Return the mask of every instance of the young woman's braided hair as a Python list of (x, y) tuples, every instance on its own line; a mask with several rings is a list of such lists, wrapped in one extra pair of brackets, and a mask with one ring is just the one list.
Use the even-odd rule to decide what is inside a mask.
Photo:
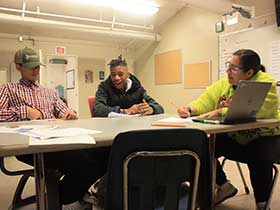
[(121, 66), (127, 66), (127, 64), (126, 60), (122, 58), (122, 55), (119, 55), (118, 58), (114, 59), (112, 59), (108, 65), (110, 66), (110, 69), (114, 68), (112, 67)]

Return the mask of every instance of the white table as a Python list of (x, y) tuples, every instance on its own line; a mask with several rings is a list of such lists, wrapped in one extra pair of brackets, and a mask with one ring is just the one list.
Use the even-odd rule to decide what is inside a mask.
[[(64, 121), (60, 120), (54, 121), (46, 121), (48, 120), (39, 121), (19, 122), (15, 124), (45, 124), (49, 125), (54, 123), (59, 124), (61, 128), (78, 127), (102, 131), (102, 133), (93, 135), (96, 141), (96, 144), (88, 145), (77, 144), (65, 145), (55, 145), (33, 146), (8, 146), (1, 148), (0, 146), (0, 156), (9, 156), (25, 154), (33, 154), (34, 158), (35, 181), (36, 187), (37, 210), (45, 210), (45, 180), (43, 154), (47, 152), (64, 151), (66, 150), (83, 149), (106, 146), (111, 145), (113, 140), (118, 133), (132, 130), (155, 129), (166, 129), (167, 127), (150, 126), (153, 123), (164, 118), (170, 117), (172, 115), (161, 114), (163, 115), (157, 115), (140, 117), (126, 118), (100, 118), (82, 119), (71, 121)], [(212, 209), (214, 205), (213, 200), (214, 196), (216, 173), (215, 148), (215, 142), (216, 134), (249, 129), (274, 126), (279, 125), (279, 120), (275, 119), (268, 119), (266, 120), (259, 120), (256, 122), (232, 125), (216, 125), (196, 123), (185, 123), (186, 128), (196, 128), (204, 131), (209, 134), (210, 146), (209, 151), (211, 163), (212, 185), (211, 184), (212, 200)], [(10, 125), (16, 123), (5, 123)], [(0, 123), (0, 126), (5, 124)], [(2, 134), (0, 132), (0, 139)]]

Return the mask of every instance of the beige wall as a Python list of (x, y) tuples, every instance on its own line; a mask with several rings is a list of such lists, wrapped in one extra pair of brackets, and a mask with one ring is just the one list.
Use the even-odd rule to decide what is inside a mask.
[[(79, 93), (79, 108), (78, 112), (80, 117), (84, 118), (90, 116), (88, 107), (87, 102), (87, 97), (90, 95), (95, 95), (96, 90), (99, 83), (98, 75), (97, 71), (101, 70), (105, 70), (105, 79), (109, 74), (109, 70), (106, 64), (109, 63), (112, 58), (116, 58), (119, 54), (123, 54), (128, 62), (130, 69), (130, 71), (134, 72), (134, 52), (131, 52), (126, 49), (125, 50), (117, 46), (112, 46), (105, 43), (100, 43), (84, 41), (73, 40), (63, 39), (57, 39), (45, 37), (34, 37), (35, 41), (35, 45), (33, 46), (31, 41), (17, 42), (17, 35), (4, 34), (0, 34), (0, 43), (1, 49), (0, 66), (9, 67), (9, 64), (13, 62), (13, 57), (16, 50), (27, 46), (42, 50), (43, 57), (45, 58), (54, 54), (54, 50), (56, 46), (66, 46), (66, 55), (77, 56), (78, 58), (78, 71), (79, 79), (78, 83)], [(92, 83), (86, 84), (84, 78), (84, 69), (93, 69), (94, 73), (94, 82)], [(8, 73), (8, 81), (9, 79), (10, 71)], [(46, 63), (46, 59), (44, 59), (44, 63)]]
[(212, 76), (213, 80), (218, 80), (218, 37), (214, 30), (215, 23), (221, 18), (217, 15), (207, 11), (195, 8), (185, 8), (167, 22), (161, 29), (162, 40), (158, 43), (151, 44), (141, 51), (141, 56), (136, 61), (135, 73), (142, 82), (143, 85), (148, 92), (148, 94), (160, 102), (164, 107), (166, 113), (176, 113), (176, 108), (170, 104), (170, 100), (180, 105), (184, 105), (197, 97), (202, 93), (204, 89), (184, 89), (183, 82), (179, 84), (155, 85), (154, 72), (154, 58), (155, 54), (166, 52), (171, 50), (180, 49), (182, 50), (182, 64), (189, 63), (193, 63), (203, 61), (212, 60)]
[(15, 65), (13, 63), (13, 59), (14, 53), (10, 52), (8, 52), (1, 50), (0, 53), (1, 57), (0, 55), (0, 67), (2, 67), (7, 68), (8, 72), (7, 70), (7, 80), (10, 81), (10, 71), (11, 65)]
[[(99, 77), (99, 71), (104, 71), (105, 65), (105, 60), (103, 59), (94, 59), (84, 58), (80, 58), (79, 57), (78, 62), (79, 82), (80, 80), (79, 87), (79, 114), (80, 118), (86, 118), (90, 117), (90, 113), (87, 100), (88, 96), (92, 96), (95, 95), (98, 86), (100, 82)], [(85, 82), (84, 71), (87, 70), (91, 70), (93, 73), (93, 83), (87, 83)]]

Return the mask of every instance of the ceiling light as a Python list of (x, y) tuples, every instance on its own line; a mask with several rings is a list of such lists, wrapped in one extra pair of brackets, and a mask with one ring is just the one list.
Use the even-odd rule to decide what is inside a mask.
[(149, 0), (82, 0), (76, 1), (78, 0), (72, 0), (80, 3), (93, 4), (98, 6), (111, 7), (116, 10), (123, 11), (123, 12), (135, 14), (140, 15), (152, 15), (157, 13), (159, 9), (158, 5), (156, 5), (153, 1)]
[(112, 4), (113, 2), (112, 8), (116, 10), (123, 11), (129, 13), (141, 15), (152, 15), (157, 13), (159, 9), (159, 8), (153, 5), (149, 5), (146, 1), (131, 1), (126, 0), (128, 1), (113, 1)]
[(111, 6), (111, 2), (113, 1), (110, 0), (71, 0), (77, 3), (86, 4), (91, 4), (99, 6)]

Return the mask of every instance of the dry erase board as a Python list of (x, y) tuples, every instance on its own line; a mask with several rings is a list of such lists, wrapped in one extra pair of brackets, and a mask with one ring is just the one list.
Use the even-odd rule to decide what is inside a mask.
[(261, 56), (262, 64), (266, 66), (266, 71), (273, 75), (276, 80), (280, 82), (280, 28), (275, 25), (272, 25), (254, 29), (251, 28), (238, 32), (222, 35), (219, 36), (219, 78), (223, 78), (226, 74), (225, 69), (225, 64), (231, 57), (232, 53), (239, 49), (249, 48), (257, 52)]

